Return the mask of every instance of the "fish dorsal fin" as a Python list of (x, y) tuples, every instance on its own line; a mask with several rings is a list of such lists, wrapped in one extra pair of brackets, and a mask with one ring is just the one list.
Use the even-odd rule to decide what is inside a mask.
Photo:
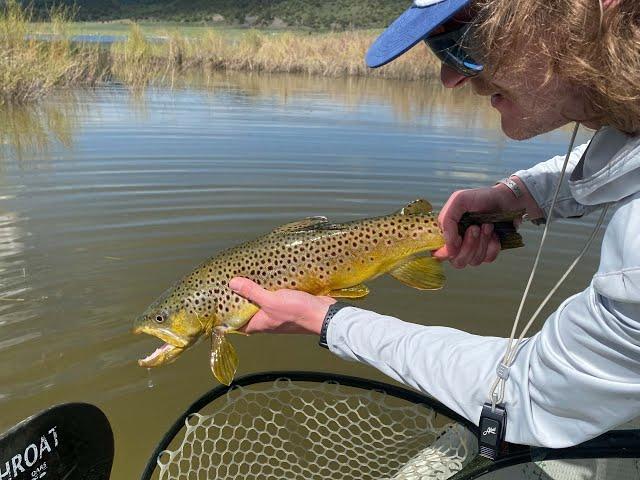
[(444, 284), (445, 279), (441, 262), (434, 258), (430, 257), (419, 257), (408, 260), (389, 272), (390, 275), (399, 281), (413, 288), (421, 290), (433, 290), (442, 288)]
[(402, 215), (423, 214), (429, 213), (433, 211), (432, 205), (427, 201), (423, 199), (417, 199), (402, 208), (398, 213)]
[(273, 230), (274, 233), (294, 232), (307, 230), (318, 226), (324, 224), (328, 223), (327, 217), (321, 216), (316, 216), (312, 217), (308, 217), (301, 220), (288, 223), (278, 227)]

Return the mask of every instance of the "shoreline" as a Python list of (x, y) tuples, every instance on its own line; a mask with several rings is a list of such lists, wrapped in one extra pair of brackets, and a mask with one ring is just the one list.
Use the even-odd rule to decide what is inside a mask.
[[(23, 9), (11, 1), (0, 15), (0, 48), (5, 54), (0, 60), (0, 67), (5, 73), (0, 89), (0, 104), (25, 103), (38, 100), (56, 88), (91, 86), (111, 80), (138, 87), (198, 69), (205, 72), (218, 71), (289, 73), (326, 77), (374, 77), (407, 80), (419, 80), (436, 77), (439, 71), (439, 62), (425, 47), (416, 48), (388, 66), (373, 70), (364, 65), (364, 54), (379, 32), (370, 30), (316, 33), (293, 30), (220, 29), (199, 27), (197, 34), (192, 30), (157, 28), (149, 36), (147, 26), (132, 22), (116, 35), (125, 39), (108, 45), (89, 40), (109, 36), (113, 32), (77, 30), (87, 25), (69, 21), (69, 12), (61, 9), (48, 23), (33, 23)], [(75, 35), (85, 36), (82, 42), (73, 42)], [(39, 35), (51, 36), (45, 40), (37, 39)]]

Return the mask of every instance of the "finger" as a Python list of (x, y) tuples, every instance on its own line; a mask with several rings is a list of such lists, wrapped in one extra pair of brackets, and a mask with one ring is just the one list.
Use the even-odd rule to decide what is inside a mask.
[(480, 229), (478, 226), (473, 225), (468, 228), (465, 234), (459, 253), (451, 262), (455, 268), (463, 268), (469, 264), (475, 253), (479, 243)]
[(458, 232), (458, 222), (467, 209), (465, 204), (461, 198), (464, 191), (458, 191), (453, 193), (439, 214), (438, 220), (443, 233), (448, 251), (451, 256), (457, 255), (462, 243), (462, 239)]
[(260, 306), (264, 306), (269, 304), (273, 297), (273, 293), (263, 288), (256, 283), (246, 278), (240, 277), (234, 277), (229, 283), (229, 288), (243, 297), (255, 303)]
[(267, 314), (263, 310), (259, 310), (249, 321), (249, 322), (239, 329), (239, 331), (249, 334), (267, 332), (271, 330), (271, 320)]
[(497, 257), (500, 251), (501, 247), (499, 239), (494, 232), (487, 248), (486, 256), (484, 262), (489, 263), (494, 262)]
[(479, 266), (484, 262), (486, 255), (489, 243), (492, 238), (493, 228), (494, 228), (492, 224), (483, 224), (480, 228), (481, 232), (478, 247), (473, 257), (470, 262), (470, 265), (475, 266)]

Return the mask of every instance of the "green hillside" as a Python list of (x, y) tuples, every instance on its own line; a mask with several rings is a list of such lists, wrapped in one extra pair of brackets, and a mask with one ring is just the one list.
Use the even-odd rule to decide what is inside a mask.
[(378, 28), (385, 26), (412, 2), (407, 0), (219, 0), (33, 0), (22, 2), (33, 6), (36, 14), (40, 17), (46, 17), (46, 13), (51, 6), (60, 3), (77, 6), (77, 20), (107, 20), (124, 19), (219, 23), (232, 25), (305, 27), (317, 29)]

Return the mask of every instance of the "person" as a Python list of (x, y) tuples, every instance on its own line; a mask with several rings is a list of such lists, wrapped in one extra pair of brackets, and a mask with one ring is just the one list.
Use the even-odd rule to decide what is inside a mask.
[[(476, 94), (490, 98), (490, 105), (500, 113), (502, 131), (512, 139), (524, 140), (576, 121), (596, 131), (589, 143), (573, 149), (552, 217), (579, 217), (608, 206), (610, 215), (602, 243), (598, 270), (583, 291), (564, 300), (539, 331), (523, 342), (508, 373), (504, 401), (509, 416), (505, 440), (514, 443), (557, 448), (578, 444), (640, 416), (640, 48), (640, 3), (635, 0), (418, 0), (375, 41), (366, 57), (370, 67), (382, 66), (424, 40), (441, 60), (441, 81), (446, 88), (458, 88), (469, 84)], [(451, 328), (417, 325), (352, 306), (340, 309), (329, 319), (324, 318), (335, 299), (290, 290), (268, 291), (246, 278), (234, 278), (229, 287), (262, 308), (245, 327), (247, 333), (262, 332), (320, 334), (324, 324), (328, 348), (341, 358), (370, 364), (395, 379), (432, 396), (477, 425), (508, 339), (479, 336)], [(433, 254), (459, 268), (495, 261), (500, 247), (490, 225), (469, 228), (462, 239), (457, 232), (457, 223), (464, 211), (496, 212), (526, 209), (528, 218), (542, 223), (551, 216), (550, 203), (566, 156), (562, 155), (513, 174), (509, 181), (481, 188), (452, 193), (438, 217), (447, 244)]]

